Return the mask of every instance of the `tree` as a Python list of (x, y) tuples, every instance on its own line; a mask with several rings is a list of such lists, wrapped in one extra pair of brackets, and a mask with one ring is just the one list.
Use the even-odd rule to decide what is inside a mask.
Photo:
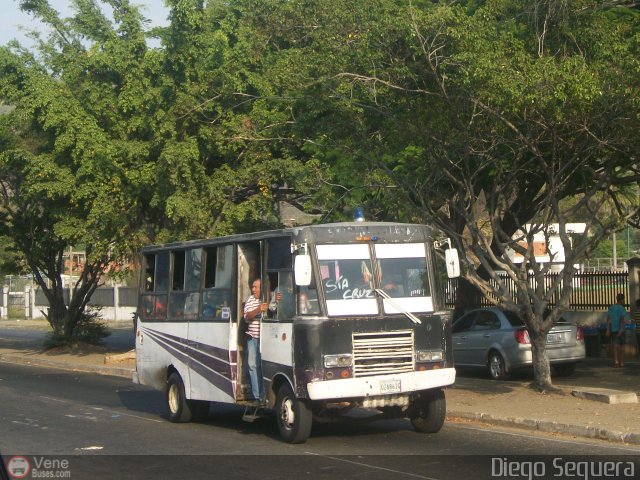
[[(345, 66), (333, 76), (342, 80), (336, 92), (350, 88), (352, 109), (365, 139), (358, 148), (371, 160), (370, 169), (383, 171), (399, 188), (393, 191), (409, 206), (405, 219), (435, 222), (466, 255), (466, 278), (494, 302), (522, 316), (529, 330), (534, 354), (535, 384), (542, 389), (551, 389), (550, 366), (544, 354), (547, 333), (568, 306), (575, 264), (607, 233), (639, 215), (635, 197), (640, 176), (637, 154), (638, 106), (638, 16), (635, 10), (609, 7), (601, 2), (470, 2), (461, 5), (424, 2), (406, 8), (381, 0), (368, 7), (370, 12), (385, 6), (396, 13), (378, 24), (362, 24), (359, 42), (349, 48), (357, 48), (370, 63)], [(551, 266), (536, 261), (533, 248), (535, 234), (561, 236), (566, 258), (556, 284), (545, 290), (543, 276)], [(579, 216), (587, 218), (587, 234), (574, 238), (565, 226)], [(517, 295), (513, 299), (498, 274), (502, 270), (517, 284)], [(522, 263), (513, 262), (512, 251), (521, 255)], [(607, 204), (615, 214), (601, 215)], [(556, 294), (556, 307), (549, 311), (550, 302)], [(625, 197), (631, 187), (632, 198)]]
[[(150, 62), (144, 60), (147, 50), (139, 13), (125, 1), (112, 3), (114, 23), (108, 20), (94, 2), (76, 2), (77, 16), (62, 20), (46, 1), (24, 1), (22, 7), (53, 27), (54, 32), (48, 40), (39, 40), (39, 57), (15, 45), (0, 48), (0, 94), (5, 102), (15, 106), (3, 124), (3, 134), (12, 140), (0, 155), (0, 183), (2, 187), (0, 222), (3, 229), (23, 254), (36, 281), (48, 299), (50, 307), (47, 316), (56, 337), (65, 342), (72, 339), (77, 326), (86, 319), (85, 308), (109, 264), (122, 258), (138, 243), (144, 198), (140, 193), (148, 188), (149, 175), (145, 168), (149, 155), (141, 114), (131, 114), (132, 100), (150, 95), (139, 80)], [(86, 245), (87, 262), (73, 288), (69, 305), (65, 305), (62, 275), (64, 271), (63, 254), (67, 246), (79, 243)]]
[[(128, 1), (75, 0), (75, 15), (61, 19), (45, 0), (21, 1), (21, 7), (52, 27), (52, 36), (39, 40), (35, 54), (13, 44), (0, 49), (0, 98), (15, 107), (1, 131), (12, 143), (0, 154), (0, 180), (3, 192), (0, 224), (26, 258), (30, 269), (50, 302), (48, 317), (55, 334), (67, 342), (85, 316), (84, 309), (109, 264), (135, 252), (140, 244), (215, 235), (278, 225), (277, 202), (281, 197), (296, 199), (315, 188), (309, 178), (310, 169), (296, 157), (300, 146), (288, 136), (277, 139), (290, 114), (278, 104), (278, 72), (268, 72), (266, 68), (278, 45), (261, 42), (268, 35), (251, 8), (239, 4), (237, 9), (214, 1), (205, 9), (202, 1), (176, 0), (170, 1), (170, 26), (150, 32), (163, 42), (160, 48), (148, 47), (143, 17)], [(86, 246), (87, 262), (80, 278), (73, 286), (71, 303), (65, 306), (63, 295), (63, 254), (66, 246), (80, 243)]]

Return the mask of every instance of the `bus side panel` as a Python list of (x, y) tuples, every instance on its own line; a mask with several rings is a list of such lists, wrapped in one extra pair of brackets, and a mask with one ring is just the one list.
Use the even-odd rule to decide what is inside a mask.
[[(327, 319), (309, 319), (304, 322), (295, 323), (294, 329), (295, 345), (294, 343), (295, 387), (296, 395), (302, 398), (308, 398), (307, 387), (307, 383), (324, 379), (322, 359), (323, 350), (322, 345), (323, 338), (321, 332), (323, 323)], [(350, 349), (351, 342), (350, 335), (348, 339)]]
[(230, 323), (226, 322), (191, 322), (189, 328), (189, 354), (191, 358), (190, 369), (190, 391), (187, 395), (192, 399), (223, 402), (234, 402), (234, 380), (231, 369), (229, 350), (229, 335)]
[(293, 331), (293, 324), (290, 322), (273, 322), (263, 321), (261, 327), (261, 352), (263, 376), (265, 380), (265, 388), (268, 392), (272, 387), (272, 382), (275, 376), (279, 374), (283, 374), (292, 382), (294, 381), (293, 376), (293, 360), (292, 353)]
[(186, 393), (190, 389), (188, 369), (189, 361), (187, 350), (187, 342), (188, 324), (183, 322), (143, 322), (139, 320), (136, 338), (136, 365), (139, 383), (152, 386), (160, 391), (165, 387), (168, 376), (168, 369), (171, 365), (178, 371), (185, 385)]

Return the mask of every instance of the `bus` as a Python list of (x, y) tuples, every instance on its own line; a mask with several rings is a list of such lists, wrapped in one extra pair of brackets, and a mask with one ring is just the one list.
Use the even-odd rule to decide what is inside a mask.
[[(408, 418), (417, 432), (437, 433), (443, 425), (446, 409), (444, 389), (455, 382), (452, 352), (450, 312), (445, 310), (436, 259), (434, 231), (426, 225), (358, 221), (304, 226), (145, 247), (141, 251), (141, 271), (135, 335), (136, 359), (134, 382), (163, 390), (168, 421), (185, 422), (206, 416), (213, 401), (244, 406), (246, 420), (273, 413), (284, 442), (301, 443), (309, 438), (313, 421), (332, 421), (356, 408), (369, 410), (373, 418)], [(280, 292), (277, 311), (266, 310), (260, 322), (260, 350), (266, 399), (257, 404), (251, 389), (246, 356), (247, 334), (242, 307), (256, 278), (261, 280), (261, 301), (270, 302)], [(450, 276), (460, 274), (456, 251), (450, 248), (445, 251)]]

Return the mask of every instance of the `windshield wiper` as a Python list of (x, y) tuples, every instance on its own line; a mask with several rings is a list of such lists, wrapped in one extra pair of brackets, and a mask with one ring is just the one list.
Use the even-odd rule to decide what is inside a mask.
[(417, 324), (421, 324), (421, 320), (413, 314), (405, 310), (400, 306), (385, 292), (381, 289), (375, 287), (374, 291), (379, 294), (382, 298), (386, 299), (391, 305), (415, 323)]

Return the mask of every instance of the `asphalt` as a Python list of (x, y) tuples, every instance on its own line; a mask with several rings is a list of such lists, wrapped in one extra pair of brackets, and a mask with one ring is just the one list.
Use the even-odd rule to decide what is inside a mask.
[[(616, 443), (640, 445), (640, 358), (627, 358), (624, 368), (614, 368), (611, 358), (588, 358), (579, 364), (573, 376), (552, 379), (557, 391), (550, 393), (540, 393), (531, 387), (533, 376), (531, 371), (518, 372), (508, 381), (492, 381), (483, 370), (459, 371), (455, 385), (447, 390), (447, 422), (470, 423), (536, 431), (577, 438), (597, 439)], [(0, 320), (0, 361), (131, 378), (135, 369), (134, 334), (130, 323), (110, 325), (111, 334), (100, 347), (43, 350), (42, 344), (49, 327), (43, 320)]]

